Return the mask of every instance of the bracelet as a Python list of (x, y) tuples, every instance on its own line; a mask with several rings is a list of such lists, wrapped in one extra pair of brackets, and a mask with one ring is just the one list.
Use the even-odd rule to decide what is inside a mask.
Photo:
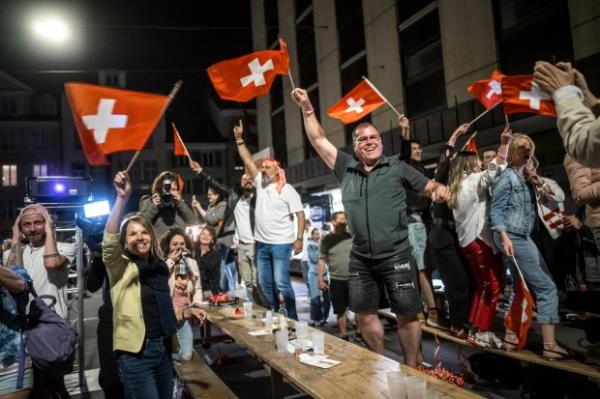
[(54, 253), (52, 254), (43, 255), (43, 258), (47, 258), (58, 257), (61, 255), (57, 253)]
[(238, 145), (244, 144), (245, 141), (242, 139), (236, 139), (237, 146)]
[(450, 144), (448, 141), (446, 144), (446, 146), (451, 148), (454, 149), (455, 147), (455, 145), (454, 144)]
[(312, 108), (306, 110), (302, 109), (302, 112), (305, 117), (308, 116), (309, 116), (314, 113), (314, 108), (310, 107)]

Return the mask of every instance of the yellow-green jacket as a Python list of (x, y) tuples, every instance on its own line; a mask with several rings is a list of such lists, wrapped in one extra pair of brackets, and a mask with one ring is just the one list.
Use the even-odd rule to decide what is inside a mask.
[[(119, 235), (105, 232), (103, 237), (102, 248), (102, 258), (107, 270), (110, 286), (111, 299), (113, 308), (113, 349), (134, 353), (141, 352), (145, 337), (145, 327), (143, 317), (141, 298), (141, 290), (138, 266), (125, 255), (119, 242)], [(175, 333), (171, 337), (171, 349), (174, 353), (179, 351), (179, 343)]]

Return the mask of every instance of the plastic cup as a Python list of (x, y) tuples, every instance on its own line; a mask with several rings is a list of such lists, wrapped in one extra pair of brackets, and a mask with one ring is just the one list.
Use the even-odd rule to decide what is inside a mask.
[(269, 332), (273, 330), (272, 326), (273, 318), (272, 311), (267, 311), (265, 315), (264, 327), (265, 331)]
[(318, 331), (314, 331), (312, 334), (312, 340), (314, 353), (319, 355), (323, 355), (324, 353), (324, 338), (325, 336), (323, 332)]
[(405, 384), (406, 382), (406, 390), (408, 399), (426, 399), (427, 386), (427, 382), (423, 377), (415, 376), (406, 377)]
[(248, 301), (243, 303), (244, 314), (244, 318), (247, 319), (251, 319), (252, 317), (253, 302)]
[(406, 377), (403, 371), (396, 371), (392, 372), (387, 372), (387, 378), (390, 394), (390, 398), (395, 399), (406, 399), (407, 392), (406, 391), (406, 385), (405, 381)]
[(299, 339), (304, 339), (308, 338), (308, 329), (307, 322), (305, 321), (298, 321), (295, 323), (296, 333), (296, 337)]
[(305, 343), (304, 340), (300, 339), (296, 339), (294, 342), (294, 353), (297, 359), (304, 351), (304, 347)]
[(283, 352), (283, 353), (287, 352), (288, 338), (288, 333), (289, 332), (280, 330), (276, 332), (276, 344), (277, 352)]

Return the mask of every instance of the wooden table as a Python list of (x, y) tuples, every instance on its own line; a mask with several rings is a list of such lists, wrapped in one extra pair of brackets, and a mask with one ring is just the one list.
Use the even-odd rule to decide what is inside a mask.
[[(402, 365), (398, 362), (336, 337), (325, 333), (325, 351), (327, 355), (341, 363), (328, 369), (319, 368), (300, 363), (291, 353), (282, 353), (275, 351), (275, 342), (267, 342), (264, 336), (250, 336), (248, 332), (263, 329), (262, 318), (267, 310), (254, 305), (254, 319), (233, 318), (233, 307), (207, 307), (208, 321), (233, 339), (252, 354), (266, 363), (271, 367), (271, 374), (273, 397), (282, 398), (281, 387), (283, 377), (314, 398), (342, 398), (346, 399), (367, 398), (390, 399), (387, 381), (387, 372), (402, 370), (408, 375), (420, 376), (428, 381), (428, 391), (435, 390), (441, 398), (482, 398), (480, 396), (458, 387), (426, 375), (412, 368)], [(309, 334), (316, 329), (309, 328)]]

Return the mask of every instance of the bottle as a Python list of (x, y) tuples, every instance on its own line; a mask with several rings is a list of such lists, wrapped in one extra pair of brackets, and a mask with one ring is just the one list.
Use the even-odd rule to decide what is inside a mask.
[(286, 332), (288, 328), (287, 321), (287, 313), (285, 309), (285, 304), (283, 296), (280, 292), (279, 294), (279, 300), (278, 321), (278, 328), (281, 330), (286, 330)]

